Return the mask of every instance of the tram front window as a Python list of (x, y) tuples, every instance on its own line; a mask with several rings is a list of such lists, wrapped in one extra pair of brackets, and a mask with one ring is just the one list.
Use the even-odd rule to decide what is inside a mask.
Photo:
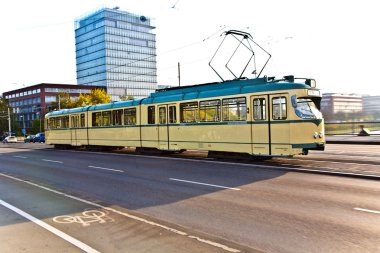
[(321, 119), (322, 115), (319, 109), (320, 108), (320, 104), (321, 98), (317, 97), (310, 97), (296, 98), (294, 95), (292, 98), (292, 103), (295, 110), (296, 115), (301, 118), (308, 119)]

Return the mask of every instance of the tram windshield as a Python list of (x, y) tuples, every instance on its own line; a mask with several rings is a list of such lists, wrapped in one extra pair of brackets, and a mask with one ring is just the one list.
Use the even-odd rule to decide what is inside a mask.
[(308, 97), (296, 98), (296, 96), (292, 96), (292, 104), (295, 110), (296, 115), (301, 118), (308, 119), (318, 119), (322, 118), (322, 115), (319, 109), (320, 108), (320, 104), (321, 98), (319, 97)]

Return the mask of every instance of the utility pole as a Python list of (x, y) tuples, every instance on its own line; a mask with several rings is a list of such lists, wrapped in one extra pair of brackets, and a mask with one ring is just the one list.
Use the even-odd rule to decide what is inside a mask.
[(11, 120), (10, 113), (10, 109), (8, 106), (8, 131), (10, 137), (11, 135)]
[(179, 88), (181, 85), (181, 80), (180, 77), (181, 79), (180, 74), (180, 62), (178, 62), (178, 76)]
[(58, 110), (61, 110), (60, 98), (60, 94), (58, 94)]
[(41, 133), (41, 112), (37, 112), (39, 116), (39, 133)]
[(21, 118), (22, 116), (23, 122), (23, 131), (22, 129), (24, 137), (25, 138), (26, 131), (25, 126), (25, 115), (20, 115)]

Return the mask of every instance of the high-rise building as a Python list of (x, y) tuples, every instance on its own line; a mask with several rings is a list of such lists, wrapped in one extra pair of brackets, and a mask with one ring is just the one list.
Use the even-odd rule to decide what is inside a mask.
[(108, 93), (113, 101), (120, 101), (120, 96), (132, 96), (136, 98), (146, 97), (157, 88), (156, 47), (156, 36), (153, 32), (154, 28), (151, 18), (122, 11), (116, 6), (115, 8), (102, 8), (76, 20), (75, 25), (76, 57), (77, 79), (78, 84), (101, 86), (106, 86)]
[(367, 95), (363, 96), (363, 103), (364, 113), (368, 115), (373, 115), (375, 119), (380, 119), (380, 96), (372, 96)]

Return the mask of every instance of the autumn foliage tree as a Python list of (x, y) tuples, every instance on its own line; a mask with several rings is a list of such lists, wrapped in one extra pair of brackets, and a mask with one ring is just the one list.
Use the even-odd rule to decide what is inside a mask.
[(107, 94), (105, 90), (101, 89), (92, 89), (90, 93), (91, 94), (80, 94), (80, 95), (78, 99), (71, 99), (70, 95), (68, 93), (62, 92), (58, 93), (57, 95), (56, 102), (52, 102), (52, 110), (58, 110), (59, 108), (63, 109), (67, 109), (86, 106), (106, 103), (110, 103), (111, 99), (109, 95)]
[(80, 94), (80, 96), (78, 100), (76, 100), (75, 104), (76, 106), (74, 107), (78, 107), (92, 105), (107, 103), (109, 103), (111, 102), (111, 98), (110, 97), (106, 92), (105, 90), (101, 89), (93, 89), (90, 94)]

